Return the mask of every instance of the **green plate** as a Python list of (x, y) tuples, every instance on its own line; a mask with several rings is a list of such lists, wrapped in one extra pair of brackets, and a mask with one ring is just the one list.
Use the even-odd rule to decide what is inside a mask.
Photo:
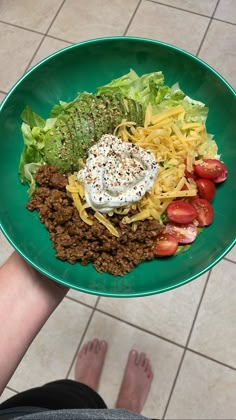
[[(196, 278), (218, 262), (231, 248), (235, 240), (236, 188), (236, 158), (235, 135), (236, 94), (224, 79), (204, 62), (190, 54), (173, 46), (152, 40), (130, 37), (110, 37), (83, 42), (66, 48), (46, 58), (28, 72), (17, 82), (3, 102), (0, 109), (1, 152), (0, 157), (1, 198), (0, 219), (3, 232), (12, 245), (29, 263), (52, 279), (75, 289), (94, 294), (121, 297), (141, 296), (163, 292), (184, 284)], [(139, 74), (162, 70), (165, 76), (165, 81), (169, 85), (179, 82), (181, 89), (192, 98), (202, 101), (209, 107), (209, 116), (207, 122), (208, 131), (214, 134), (221, 156), (229, 171), (228, 179), (217, 187), (217, 193), (213, 203), (215, 214), (214, 222), (196, 240), (189, 251), (176, 257), (165, 258), (143, 263), (124, 277), (114, 277), (108, 274), (99, 274), (91, 265), (84, 267), (78, 263), (74, 265), (56, 259), (47, 230), (40, 222), (36, 212), (32, 213), (24, 209), (27, 202), (27, 188), (21, 185), (17, 174), (19, 159), (23, 146), (20, 129), (21, 123), (20, 115), (25, 106), (29, 105), (35, 112), (46, 118), (53, 105), (60, 100), (69, 101), (75, 97), (78, 91), (94, 91), (98, 87), (128, 72), (132, 68)]]

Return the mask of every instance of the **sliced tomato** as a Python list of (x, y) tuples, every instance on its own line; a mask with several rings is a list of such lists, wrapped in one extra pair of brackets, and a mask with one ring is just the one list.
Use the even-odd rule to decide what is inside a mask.
[(185, 176), (187, 179), (190, 178), (196, 180), (198, 177), (196, 173), (194, 172), (190, 172), (186, 169), (188, 168), (185, 168)]
[(199, 224), (199, 227), (202, 227), (210, 225), (212, 223), (214, 216), (214, 212), (213, 208), (209, 202), (205, 199), (201, 198), (198, 198), (194, 200), (193, 199), (192, 203), (195, 208), (197, 212), (197, 220)]
[(225, 167), (225, 170), (221, 175), (216, 178), (215, 178), (211, 180), (215, 183), (220, 183), (226, 180), (228, 173), (227, 169)]
[(171, 235), (167, 233), (162, 233), (157, 236), (155, 245), (154, 250), (154, 254), (158, 256), (169, 256), (173, 255), (176, 251), (178, 247), (178, 242), (176, 238)]
[(216, 159), (203, 159), (202, 163), (195, 165), (194, 166), (195, 173), (200, 177), (209, 179), (213, 179), (218, 177), (222, 175), (226, 169), (225, 165), (220, 161)]
[(177, 223), (190, 223), (197, 217), (197, 213), (195, 207), (191, 204), (190, 203), (178, 200), (179, 201), (174, 201), (169, 204), (166, 210), (167, 216), (169, 220)]
[(211, 180), (202, 178), (199, 178), (196, 182), (198, 190), (198, 192), (200, 197), (209, 201), (212, 201), (215, 195), (216, 189), (214, 184)]
[(193, 224), (192, 223), (186, 224), (179, 224), (171, 223), (171, 222), (166, 225), (166, 232), (175, 237), (177, 241), (181, 244), (186, 244), (191, 243), (196, 239), (197, 235), (197, 227)]

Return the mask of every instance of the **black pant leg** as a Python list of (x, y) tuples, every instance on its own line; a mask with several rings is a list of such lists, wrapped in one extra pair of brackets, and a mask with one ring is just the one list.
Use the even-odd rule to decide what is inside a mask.
[(0, 404), (0, 410), (8, 408), (23, 406), (28, 406), (39, 407), (56, 410), (57, 409), (82, 408), (101, 409), (108, 408), (99, 394), (86, 385), (72, 380), (60, 380), (45, 384), (45, 385), (22, 392), (14, 396)]

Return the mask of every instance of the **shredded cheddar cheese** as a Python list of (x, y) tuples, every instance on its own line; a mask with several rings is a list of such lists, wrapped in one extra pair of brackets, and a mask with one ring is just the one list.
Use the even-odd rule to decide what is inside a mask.
[(120, 236), (118, 231), (106, 217), (102, 214), (100, 212), (96, 211), (94, 215), (98, 221), (106, 227), (114, 236), (118, 237)]
[(93, 222), (89, 217), (85, 209), (88, 207), (86, 203), (82, 204), (80, 197), (83, 198), (84, 196), (83, 186), (77, 181), (76, 176), (75, 174), (69, 176), (68, 180), (70, 184), (66, 186), (67, 191), (70, 193), (73, 200), (75, 206), (78, 211), (80, 216), (83, 221), (89, 225), (93, 225)]
[(190, 123), (186, 124), (184, 121), (185, 109), (180, 105), (153, 116), (152, 108), (149, 104), (147, 108), (143, 127), (136, 127), (131, 121), (126, 125), (124, 120), (117, 129), (116, 132), (124, 141), (130, 141), (145, 149), (152, 151), (156, 159), (160, 166), (160, 171), (151, 191), (144, 196), (135, 206), (137, 213), (131, 217), (127, 214), (122, 221), (124, 223), (133, 223), (148, 218), (152, 218), (161, 221), (161, 216), (170, 202), (177, 198), (191, 197), (197, 195), (197, 188), (195, 183), (191, 178), (187, 179), (185, 175), (185, 169), (191, 172), (195, 163), (195, 159), (200, 155), (204, 157), (214, 157), (217, 153), (217, 147), (214, 141), (209, 142), (207, 135), (206, 129), (201, 123)]

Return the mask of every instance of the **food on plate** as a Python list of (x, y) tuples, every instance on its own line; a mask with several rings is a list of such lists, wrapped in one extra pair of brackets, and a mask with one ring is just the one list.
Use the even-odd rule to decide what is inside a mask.
[(200, 178), (196, 180), (196, 181), (199, 197), (205, 199), (209, 201), (212, 201), (214, 197), (216, 192), (216, 188), (214, 184), (211, 180), (202, 178)]
[(226, 173), (226, 168), (224, 164), (220, 161), (216, 159), (202, 159), (199, 163), (195, 164), (194, 168), (197, 175), (203, 178), (210, 179), (215, 179), (218, 177), (223, 176), (221, 175)]
[(192, 223), (186, 224), (183, 223), (179, 224), (171, 222), (168, 222), (165, 227), (165, 231), (171, 235), (175, 238), (176, 238), (179, 244), (188, 244), (194, 242), (197, 236), (198, 232), (197, 226), (196, 225)]
[(163, 230), (163, 225), (154, 220), (148, 220), (137, 222), (135, 229), (131, 229), (130, 225), (125, 225), (121, 222), (123, 215), (115, 214), (110, 218), (112, 224), (119, 233), (118, 237), (114, 235), (101, 223), (97, 219), (93, 211), (88, 208), (88, 216), (92, 223), (92, 226), (82, 220), (74, 204), (73, 199), (66, 193), (67, 178), (56, 169), (48, 165), (42, 165), (38, 170), (36, 174), (36, 181), (39, 186), (36, 190), (27, 206), (30, 211), (37, 210), (41, 221), (47, 228), (54, 247), (56, 251), (56, 257), (62, 260), (68, 261), (72, 264), (79, 260), (83, 266), (93, 261), (95, 269), (100, 272), (108, 272), (116, 276), (120, 276), (127, 272), (131, 271), (136, 265), (143, 261), (154, 259), (152, 249), (157, 234)]
[(211, 203), (216, 193), (216, 184), (227, 179), (227, 169), (218, 154), (216, 142), (206, 129), (207, 108), (204, 104), (185, 95), (177, 84), (171, 87), (165, 86), (162, 72), (146, 74), (140, 77), (132, 69), (129, 73), (97, 89), (96, 94), (82, 92), (70, 104), (62, 101), (54, 106), (47, 121), (27, 107), (22, 114), (22, 130), (25, 146), (21, 156), (19, 171), (21, 181), (29, 183), (30, 202), (26, 205), (29, 210), (37, 210), (40, 218), (48, 230), (56, 252), (56, 257), (71, 263), (78, 261), (85, 265), (91, 262), (99, 272), (108, 272), (117, 276), (126, 274), (142, 261), (179, 254), (187, 250), (196, 239), (199, 232), (213, 222), (214, 212)]
[(197, 198), (192, 201), (192, 203), (195, 208), (197, 212), (197, 216), (196, 218), (199, 227), (202, 227), (210, 225), (212, 223), (214, 215), (214, 211), (212, 206), (208, 200), (201, 198)]
[(178, 247), (178, 239), (170, 234), (166, 232), (165, 233), (161, 233), (157, 235), (155, 244), (154, 249), (154, 254), (158, 256), (170, 256), (172, 255), (177, 251)]
[(197, 212), (194, 206), (190, 203), (178, 200), (179, 201), (174, 201), (168, 205), (166, 213), (169, 220), (178, 223), (188, 223), (192, 222), (196, 219), (197, 215)]
[(107, 134), (102, 136), (98, 142), (88, 150), (88, 155), (83, 169), (79, 170), (77, 177), (84, 187), (85, 193), (85, 199), (91, 208), (102, 213), (108, 213), (114, 209), (129, 205), (140, 200), (146, 192), (150, 191), (157, 176), (158, 170), (158, 166), (152, 153), (142, 148), (131, 143), (125, 142), (113, 135)]

